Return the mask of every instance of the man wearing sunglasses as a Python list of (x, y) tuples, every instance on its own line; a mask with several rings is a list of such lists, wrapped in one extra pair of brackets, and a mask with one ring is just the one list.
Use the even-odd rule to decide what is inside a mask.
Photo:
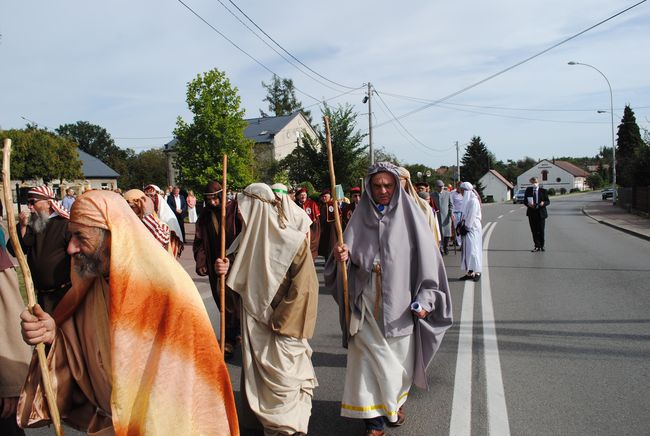
[[(47, 312), (52, 313), (55, 307), (71, 286), (70, 273), (70, 258), (66, 251), (70, 236), (67, 230), (69, 212), (62, 207), (51, 187), (43, 185), (29, 190), (27, 196), (27, 203), (29, 211), (23, 211), (20, 215), (18, 227), (19, 240), (27, 259), (36, 291), (39, 304)], [(10, 254), (15, 255), (12, 244), (8, 243), (7, 247)]]

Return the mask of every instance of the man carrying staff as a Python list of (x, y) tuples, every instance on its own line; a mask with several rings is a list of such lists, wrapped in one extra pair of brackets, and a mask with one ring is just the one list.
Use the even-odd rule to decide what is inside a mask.
[[(50, 346), (47, 359), (57, 401), (63, 420), (75, 428), (97, 435), (127, 434), (224, 435), (239, 434), (233, 395), (227, 370), (209, 319), (198, 291), (180, 264), (162, 250), (133, 213), (122, 197), (111, 191), (88, 191), (78, 198), (72, 208), (69, 227), (71, 238), (68, 248), (73, 263), (72, 286), (51, 317), (36, 304), (33, 316), (27, 309), (21, 314), (23, 339), (30, 344), (44, 343)], [(37, 363), (34, 358), (19, 401), (18, 420), (21, 427), (42, 426), (49, 421)]]
[[(222, 255), (220, 251), (221, 231), (221, 207), (220, 202), (222, 187), (217, 181), (207, 183), (203, 194), (205, 205), (196, 223), (196, 231), (193, 246), (193, 253), (196, 264), (196, 273), (200, 276), (208, 276), (213, 297), (218, 307), (220, 307), (220, 281), (216, 262)], [(235, 348), (241, 340), (239, 296), (227, 288), (225, 298), (226, 329), (225, 336), (224, 355), (228, 358), (232, 356)], [(232, 224), (227, 226), (227, 241), (231, 242), (233, 238), (229, 236), (235, 231), (229, 231), (232, 226), (233, 216), (232, 212), (227, 215), (227, 221)]]
[[(65, 252), (71, 235), (67, 232), (69, 213), (56, 199), (55, 193), (51, 187), (43, 185), (29, 190), (27, 194), (27, 202), (29, 211), (24, 211), (20, 214), (17, 228), (20, 243), (27, 259), (36, 291), (38, 302), (46, 312), (51, 313), (71, 286), (70, 273), (70, 256)], [(15, 256), (13, 244), (8, 243), (7, 248), (10, 253)]]
[(307, 188), (302, 187), (297, 191), (296, 198), (297, 198), (296, 203), (299, 206), (305, 211), (312, 221), (312, 224), (310, 228), (310, 250), (314, 261), (318, 256), (320, 236), (321, 231), (320, 226), (320, 213), (318, 204), (315, 201), (308, 197)]
[[(451, 300), (444, 265), (424, 215), (401, 186), (397, 168), (390, 163), (383, 162), (372, 165), (365, 180), (365, 190), (344, 234), (345, 244), (338, 246), (325, 265), (325, 282), (339, 303), (344, 345), (348, 347), (346, 374), (340, 415), (365, 420), (365, 435), (383, 435), (385, 421), (394, 426), (402, 425), (406, 417), (403, 407), (413, 383), (422, 388), (427, 388), (426, 370), (439, 346), (445, 332), (452, 324)], [(350, 322), (346, 324), (342, 284), (338, 277), (340, 262), (348, 262)]]
[(297, 229), (297, 222), (285, 215), (281, 199), (277, 198), (269, 187), (262, 183), (255, 183), (248, 186), (237, 198), (238, 209), (244, 227), (228, 250), (234, 257), (227, 280), (227, 285), (242, 297), (242, 349), (243, 363), (242, 394), (245, 402), (264, 429), (265, 435), (303, 435), (307, 433), (311, 411), (313, 391), (317, 382), (311, 359), (312, 351), (308, 343), (314, 332), (317, 310), (319, 284), (304, 227)]

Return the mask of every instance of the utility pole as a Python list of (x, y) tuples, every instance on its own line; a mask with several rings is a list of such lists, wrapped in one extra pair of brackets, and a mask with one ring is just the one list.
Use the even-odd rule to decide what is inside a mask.
[(368, 129), (369, 151), (369, 155), (370, 165), (374, 164), (374, 156), (372, 136), (372, 113), (371, 100), (373, 89), (372, 91), (372, 86), (369, 81), (367, 84), (367, 95), (363, 98), (362, 102), (368, 104), (368, 123), (369, 127)]
[(456, 150), (456, 154), (457, 174), (457, 182), (460, 182), (460, 174), (459, 155), (459, 146), (458, 141), (455, 142)]

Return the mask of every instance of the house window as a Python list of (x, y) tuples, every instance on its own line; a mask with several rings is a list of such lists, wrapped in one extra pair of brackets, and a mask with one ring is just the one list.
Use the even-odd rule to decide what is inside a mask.
[(541, 172), (542, 176), (542, 181), (547, 181), (548, 179), (548, 171), (546, 170), (544, 170)]
[(559, 176), (557, 179), (556, 177), (556, 182), (559, 183), (561, 182), (561, 178)]

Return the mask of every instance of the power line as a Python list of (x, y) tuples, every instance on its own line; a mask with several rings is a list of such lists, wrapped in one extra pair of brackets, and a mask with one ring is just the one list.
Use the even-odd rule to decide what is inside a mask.
[(380, 101), (384, 106), (393, 118), (404, 131), (408, 135), (420, 145), (431, 151), (438, 152), (444, 152), (449, 150), (454, 147), (446, 149), (436, 149), (429, 146), (424, 143), (417, 138), (396, 118), (394, 114), (390, 108), (383, 99), (380, 93), (375, 88), (375, 94), (378, 96)]
[[(280, 75), (276, 73), (260, 61), (240, 47), (233, 41), (220, 31), (211, 24), (195, 11), (182, 0), (176, 0), (180, 3), (194, 15), (208, 26), (237, 49), (248, 57), (263, 68), (272, 74), (281, 77)], [(320, 100), (294, 86), (297, 91), (312, 99), (316, 101), (320, 101)]]
[(310, 79), (334, 91), (339, 92), (340, 89), (335, 88), (324, 82), (308, 74), (300, 68), (294, 63), (280, 52), (263, 38), (253, 29), (249, 26), (238, 16), (221, 0), (217, 0), (222, 6), (225, 9), (237, 20), (256, 37), (279, 56), (295, 68), (300, 72)]
[(245, 17), (259, 30), (289, 56), (301, 65), (319, 77), (327, 81), (340, 87), (345, 88), (352, 90), (357, 88), (350, 86), (345, 85), (332, 80), (322, 75), (305, 64), (288, 51), (266, 32), (254, 21), (236, 4), (231, 0), (228, 1)]
[[(466, 92), (476, 87), (534, 59), (570, 41), (595, 28), (634, 8), (648, 0), (641, 0), (641, 1), (603, 20), (565, 39), (533, 55), (483, 79), (478, 81), (440, 99), (431, 102), (419, 108), (410, 111), (397, 117), (395, 120), (405, 118), (428, 108), (446, 101), (456, 96)], [(377, 128), (389, 123), (393, 122), (393, 119), (376, 125)]]

